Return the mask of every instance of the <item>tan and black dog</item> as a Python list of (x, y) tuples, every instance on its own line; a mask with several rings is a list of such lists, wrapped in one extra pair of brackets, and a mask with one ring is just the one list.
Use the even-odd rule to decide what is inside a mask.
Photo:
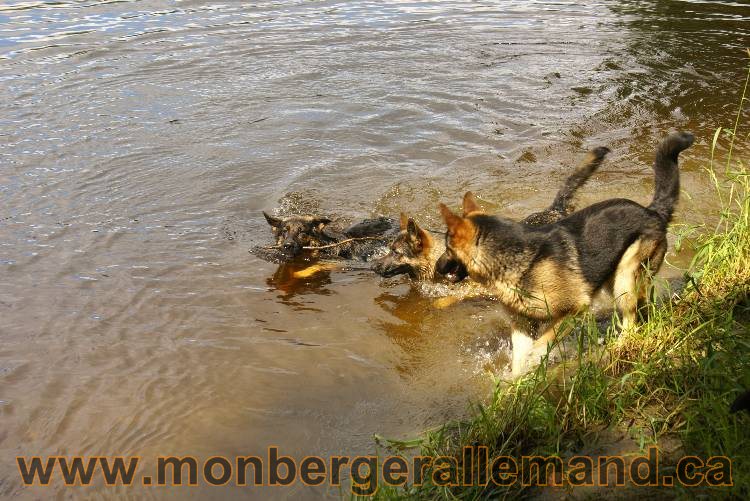
[[(273, 216), (263, 211), (264, 217), (272, 230), (275, 242), (273, 247), (255, 247), (256, 254), (266, 260), (276, 262), (285, 262), (303, 254), (316, 259), (350, 259), (367, 261), (388, 252), (391, 242), (405, 239), (406, 222), (402, 220), (401, 235), (396, 221), (386, 217), (378, 217), (364, 220), (354, 225), (346, 226), (331, 217), (307, 214), (282, 216)], [(606, 148), (599, 148), (589, 154), (587, 161), (578, 168), (566, 181), (549, 208), (529, 216), (523, 221), (527, 224), (544, 224), (558, 220), (572, 212), (571, 201), (577, 189), (583, 185), (595, 171), (608, 151)], [(379, 260), (374, 269), (385, 276), (392, 276), (403, 272), (388, 274), (392, 267), (385, 264), (388, 260)], [(442, 250), (430, 260), (430, 270), (434, 270), (434, 265)], [(321, 268), (330, 268), (336, 266), (330, 262)], [(310, 267), (311, 271), (321, 267)]]
[(307, 250), (314, 258), (335, 258), (368, 260), (370, 256), (385, 248), (395, 235), (397, 227), (395, 220), (384, 217), (363, 220), (359, 223), (346, 227), (331, 218), (313, 215), (272, 216), (263, 211), (264, 217), (271, 227), (279, 254), (275, 260), (284, 261), (300, 255)]
[[(406, 274), (416, 281), (429, 281), (435, 279), (435, 265), (445, 250), (444, 236), (441, 231), (440, 238), (434, 238), (429, 232), (419, 227), (414, 220), (401, 213), (400, 233), (390, 245), (388, 254), (374, 261), (372, 268), (375, 272), (384, 277), (391, 277), (402, 274)], [(547, 209), (530, 215), (520, 222), (525, 225), (536, 226), (556, 222), (573, 212), (572, 202), (575, 194), (589, 179), (602, 163), (609, 150), (603, 146), (589, 152), (585, 159), (565, 181), (552, 203)]]
[[(537, 353), (556, 337), (558, 326), (564, 318), (588, 307), (599, 290), (611, 291), (622, 317), (623, 328), (629, 328), (635, 321), (639, 300), (645, 299), (649, 277), (658, 271), (667, 249), (666, 231), (679, 195), (678, 154), (692, 144), (693, 136), (688, 133), (672, 133), (656, 149), (654, 197), (648, 208), (628, 199), (610, 199), (585, 208), (557, 222), (540, 226), (531, 226), (482, 213), (470, 191), (464, 196), (462, 216), (456, 215), (442, 203), (440, 209), (447, 226), (446, 249), (436, 265), (436, 271), (459, 280), (468, 276), (486, 287), (496, 298), (517, 315), (512, 336), (513, 349), (512, 368), (514, 374), (520, 373), (526, 364), (528, 355)], [(543, 334), (535, 342), (527, 333), (536, 329)]]

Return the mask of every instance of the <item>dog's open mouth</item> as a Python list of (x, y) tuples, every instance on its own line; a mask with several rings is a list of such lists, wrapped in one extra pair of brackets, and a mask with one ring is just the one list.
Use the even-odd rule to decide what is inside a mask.
[(374, 265), (372, 266), (372, 270), (379, 275), (385, 278), (390, 278), (399, 275), (408, 273), (410, 269), (408, 265), (389, 266), (385, 265), (380, 262), (376, 261)]
[(462, 263), (456, 262), (451, 263), (454, 265), (453, 268), (444, 275), (447, 280), (452, 283), (456, 283), (462, 281), (468, 276), (468, 272)]
[(437, 267), (437, 271), (446, 278), (445, 279), (452, 283), (456, 283), (462, 281), (468, 276), (468, 272), (465, 266), (459, 261), (448, 257), (444, 255), (439, 259)]

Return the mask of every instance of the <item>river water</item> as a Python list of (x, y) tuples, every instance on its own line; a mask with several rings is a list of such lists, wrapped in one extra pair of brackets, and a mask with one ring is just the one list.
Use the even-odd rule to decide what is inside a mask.
[[(293, 456), (373, 453), (373, 434), (402, 438), (465, 413), (468, 402), (484, 399), (504, 364), (507, 328), (492, 303), (472, 302), (440, 311), (404, 280), (383, 281), (357, 266), (300, 280), (247, 252), (251, 246), (271, 240), (260, 210), (311, 211), (355, 219), (405, 210), (427, 226), (438, 228), (437, 202), (457, 205), (464, 190), (473, 189), (489, 209), (518, 219), (544, 207), (585, 149), (605, 144), (614, 151), (580, 195), (581, 205), (619, 195), (647, 202), (653, 186), (650, 164), (655, 143), (671, 128), (691, 129), (699, 138), (682, 163), (684, 194), (676, 222), (698, 223), (717, 206), (704, 168), (716, 126), (732, 126), (747, 62), (744, 46), (750, 36), (750, 5), (741, 2), (655, 1), (584, 2), (552, 1), (263, 1), (250, 4), (188, 1), (4, 1), (0, 7), (0, 459), (0, 495), (8, 497), (72, 496), (59, 479), (48, 487), (21, 487), (15, 456), (139, 455), (152, 466), (158, 455), (228, 456), (262, 454), (270, 444)], [(337, 491), (298, 485), (286, 490), (197, 487), (188, 492), (205, 497), (337, 497)], [(92, 496), (172, 497), (187, 493), (143, 486), (108, 490), (97, 484), (84, 492)], [(678, 277), (690, 256), (670, 254), (662, 275)]]

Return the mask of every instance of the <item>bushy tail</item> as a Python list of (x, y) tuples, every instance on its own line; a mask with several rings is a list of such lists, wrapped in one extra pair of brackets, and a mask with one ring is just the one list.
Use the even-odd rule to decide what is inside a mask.
[(679, 183), (678, 154), (692, 145), (694, 138), (692, 134), (685, 132), (674, 132), (665, 138), (658, 147), (656, 151), (654, 166), (655, 178), (655, 193), (652, 201), (648, 208), (656, 212), (661, 218), (667, 222), (671, 221), (675, 205), (679, 197), (680, 188)]
[(566, 180), (564, 184), (558, 192), (553, 202), (548, 210), (556, 211), (564, 215), (566, 215), (572, 212), (572, 201), (575, 194), (588, 180), (598, 168), (610, 150), (605, 147), (598, 147), (588, 153), (584, 161)]

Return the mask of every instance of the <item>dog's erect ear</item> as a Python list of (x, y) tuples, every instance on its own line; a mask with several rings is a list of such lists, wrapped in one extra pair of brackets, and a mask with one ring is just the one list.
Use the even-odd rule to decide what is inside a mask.
[(477, 230), (471, 219), (461, 217), (455, 214), (447, 207), (444, 204), (440, 204), (440, 209), (447, 226), (447, 243), (450, 248), (457, 249), (463, 248), (467, 250), (476, 237)]
[(453, 213), (446, 205), (441, 203), (439, 207), (444, 220), (447, 226), (449, 233), (452, 232), (463, 224), (463, 218)]
[(406, 230), (407, 228), (409, 219), (406, 213), (402, 212), (400, 214), (400, 229), (402, 230)]
[(412, 240), (413, 244), (414, 244), (413, 248), (418, 252), (422, 252), (425, 247), (431, 247), (431, 240), (429, 236), (426, 231), (420, 228), (412, 218), (408, 218), (407, 231)]
[(263, 211), (263, 214), (266, 220), (270, 226), (277, 228), (282, 227), (283, 223), (282, 219), (275, 217), (272, 216)]
[(478, 204), (475, 197), (471, 191), (469, 191), (464, 195), (463, 202), (463, 215), (464, 217), (470, 213), (474, 212), (481, 211), (481, 209)]
[(419, 228), (415, 222), (412, 218), (408, 218), (407, 224), (406, 227), (407, 232), (412, 236), (418, 236), (419, 234)]

